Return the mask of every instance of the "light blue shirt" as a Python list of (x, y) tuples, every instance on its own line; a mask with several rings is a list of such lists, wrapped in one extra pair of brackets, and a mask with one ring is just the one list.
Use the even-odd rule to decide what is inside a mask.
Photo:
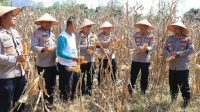
[(63, 32), (58, 36), (57, 44), (57, 48), (56, 52), (57, 50), (58, 61), (60, 64), (68, 66), (76, 66), (76, 62), (74, 61), (72, 61), (73, 56), (74, 57), (78, 57), (77, 56), (76, 39), (75, 41), (76, 37), (75, 36), (72, 32), (72, 34), (69, 34), (65, 31)]

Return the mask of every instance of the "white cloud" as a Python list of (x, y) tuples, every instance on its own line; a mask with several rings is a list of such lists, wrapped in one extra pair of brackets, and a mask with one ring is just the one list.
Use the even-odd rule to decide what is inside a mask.
[(49, 6), (54, 5), (52, 4), (56, 1), (60, 1), (58, 0), (31, 0), (36, 3), (42, 2), (43, 4), (44, 2), (44, 6)]

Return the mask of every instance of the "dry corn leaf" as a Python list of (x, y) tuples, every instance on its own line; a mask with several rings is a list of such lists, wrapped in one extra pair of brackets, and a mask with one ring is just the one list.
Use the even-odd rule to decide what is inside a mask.
[(37, 83), (30, 92), (29, 95), (31, 96), (35, 95), (39, 92), (39, 88)]
[(87, 50), (87, 54), (92, 55), (94, 52), (94, 50), (88, 49)]
[(117, 98), (117, 101), (115, 103), (117, 111), (118, 112), (120, 112), (121, 108), (121, 102), (119, 98)]
[(130, 69), (130, 66), (125, 65), (121, 65), (120, 68), (122, 70), (126, 70)]
[(198, 70), (200, 70), (200, 65), (198, 64), (197, 63), (194, 67)]
[(41, 77), (40, 78), (40, 86), (46, 96), (49, 96), (47, 91), (45, 87), (45, 79)]
[(97, 54), (97, 58), (99, 59), (103, 59), (105, 56), (105, 54), (101, 52)]
[(148, 47), (148, 43), (144, 43), (142, 47), (142, 49), (144, 49)]

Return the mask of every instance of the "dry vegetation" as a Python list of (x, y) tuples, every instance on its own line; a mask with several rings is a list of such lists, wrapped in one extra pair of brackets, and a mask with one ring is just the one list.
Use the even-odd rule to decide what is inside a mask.
[[(55, 104), (57, 109), (54, 111), (61, 112), (102, 112), (124, 112), (128, 111), (133, 112), (177, 112), (182, 111), (180, 107), (182, 99), (180, 96), (178, 102), (174, 105), (170, 105), (170, 99), (168, 83), (168, 73), (167, 64), (164, 60), (164, 58), (162, 55), (162, 48), (167, 36), (171, 34), (166, 30), (166, 26), (172, 22), (176, 21), (176, 9), (178, 1), (172, 0), (172, 3), (159, 3), (159, 10), (158, 14), (154, 15), (150, 12), (147, 16), (140, 15), (138, 12), (142, 10), (143, 6), (139, 4), (131, 7), (131, 9), (128, 9), (128, 2), (124, 7), (125, 10), (122, 14), (114, 15), (113, 16), (111, 8), (113, 7), (109, 3), (107, 7), (95, 13), (91, 14), (92, 13), (85, 14), (80, 8), (73, 4), (65, 10), (61, 9), (65, 6), (61, 6), (57, 9), (45, 9), (29, 7), (25, 7), (19, 17), (18, 22), (17, 28), (20, 33), (25, 40), (25, 41), (30, 40), (30, 36), (32, 31), (37, 27), (33, 23), (37, 18), (46, 12), (50, 13), (52, 16), (56, 17), (57, 20), (61, 22), (60, 26), (52, 29), (55, 34), (59, 34), (64, 28), (64, 22), (67, 17), (71, 16), (75, 17), (77, 24), (77, 30), (80, 22), (83, 18), (87, 17), (96, 22), (97, 26), (94, 28), (94, 32), (98, 34), (98, 27), (103, 21), (107, 20), (114, 24), (115, 27), (113, 31), (113, 35), (121, 39), (121, 45), (120, 45), (111, 49), (118, 52), (116, 56), (118, 64), (117, 75), (118, 80), (116, 84), (113, 84), (110, 76), (111, 72), (106, 70), (106, 77), (101, 86), (99, 88), (97, 85), (97, 76), (98, 68), (96, 71), (96, 75), (94, 76), (93, 95), (91, 96), (77, 96), (74, 105), (70, 105), (62, 103), (59, 99), (58, 94), (59, 92), (56, 88), (56, 97)], [(151, 73), (149, 79), (149, 86), (148, 91), (146, 97), (140, 94), (138, 87), (138, 85), (136, 89), (133, 97), (129, 96), (127, 89), (127, 86), (129, 82), (131, 55), (128, 47), (132, 33), (132, 32), (138, 30), (132, 26), (137, 21), (143, 18), (148, 18), (150, 22), (154, 25), (156, 30), (153, 32), (156, 38), (156, 47), (152, 55)], [(200, 64), (199, 56), (200, 42), (200, 28), (199, 23), (189, 23), (185, 23), (189, 30), (195, 45), (195, 52), (191, 55), (190, 78), (190, 84), (192, 92), (191, 106), (186, 110), (193, 112), (198, 112), (199, 110), (200, 98), (198, 97), (200, 92)], [(36, 100), (38, 95), (34, 96), (29, 95), (28, 104), (32, 101)], [(32, 79), (37, 76), (35, 71), (33, 71), (34, 76), (28, 76)], [(32, 59), (31, 57), (30, 64), (34, 65)], [(34, 81), (29, 81), (31, 85)], [(97, 66), (100, 64), (97, 62)]]

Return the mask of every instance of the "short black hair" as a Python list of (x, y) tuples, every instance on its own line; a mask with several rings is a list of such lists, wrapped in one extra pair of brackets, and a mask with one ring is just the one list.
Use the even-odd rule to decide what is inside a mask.
[(67, 20), (67, 27), (73, 23), (73, 17), (69, 17)]

